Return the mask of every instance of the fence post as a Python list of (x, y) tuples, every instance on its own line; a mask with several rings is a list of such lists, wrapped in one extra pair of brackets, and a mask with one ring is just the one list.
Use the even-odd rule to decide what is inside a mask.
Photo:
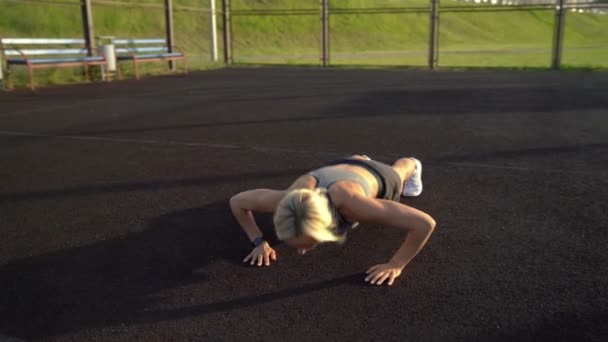
[(3, 90), (5, 87), (5, 85), (3, 77), (3, 68), (4, 68), (2, 60), (2, 55), (0, 52), (0, 90)]
[(209, 0), (210, 10), (210, 43), (211, 61), (215, 63), (218, 59), (217, 46), (217, 32), (216, 15), (216, 11), (215, 0)]
[(94, 51), (95, 43), (94, 29), (92, 11), (91, 0), (81, 0), (81, 7), (83, 27), (85, 42), (85, 48), (86, 46), (88, 56), (92, 56)]
[(429, 69), (434, 70), (438, 67), (438, 46), (439, 12), (439, 0), (431, 0), (430, 26), (429, 48), (429, 52), (428, 61)]
[[(166, 33), (166, 37), (168, 49), (169, 53), (173, 52), (174, 38), (173, 12), (173, 5), (172, 0), (165, 0), (165, 13)], [(168, 62), (171, 70), (173, 71), (177, 70), (174, 61), (171, 60)]]
[(232, 32), (230, 12), (230, 4), (229, 0), (223, 0), (222, 3), (223, 33), (224, 55), (224, 60), (225, 64), (232, 64), (233, 60), (232, 53)]
[(329, 0), (321, 0), (321, 31), (322, 53), (321, 59), (322, 63), (322, 66), (326, 67), (329, 66), (330, 58), (329, 53), (330, 55), (329, 48)]
[(565, 17), (564, 0), (556, 0), (556, 13), (554, 29), (552, 61), (552, 68), (556, 70), (560, 68), (563, 43), (564, 29)]

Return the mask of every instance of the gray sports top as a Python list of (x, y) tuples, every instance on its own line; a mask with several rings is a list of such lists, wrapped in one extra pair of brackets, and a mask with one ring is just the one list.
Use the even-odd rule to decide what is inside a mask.
[(328, 189), (334, 183), (338, 181), (344, 181), (344, 180), (356, 182), (356, 183), (361, 185), (363, 189), (368, 197), (372, 192), (371, 186), (364, 177), (356, 173), (351, 171), (338, 168), (334, 168), (333, 166), (326, 166), (308, 173), (317, 179), (317, 187), (320, 187)]

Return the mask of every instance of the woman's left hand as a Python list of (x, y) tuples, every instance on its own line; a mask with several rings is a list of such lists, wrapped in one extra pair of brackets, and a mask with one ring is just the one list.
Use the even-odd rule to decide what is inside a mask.
[(371, 284), (382, 285), (383, 282), (388, 279), (387, 285), (392, 285), (395, 279), (395, 278), (399, 277), (403, 269), (390, 263), (386, 263), (373, 266), (368, 269), (366, 273), (368, 275), (365, 279), (366, 282), (370, 282)]

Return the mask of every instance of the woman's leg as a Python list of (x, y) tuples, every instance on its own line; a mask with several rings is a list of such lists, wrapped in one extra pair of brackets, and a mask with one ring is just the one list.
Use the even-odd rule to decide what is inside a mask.
[(365, 160), (369, 160), (370, 158), (366, 156), (362, 155), (355, 154), (353, 155), (352, 155), (348, 158), (352, 159)]
[[(411, 177), (414, 172), (416, 165), (413, 159), (408, 157), (399, 159), (393, 163), (392, 168), (396, 171), (400, 178), (401, 184), (401, 189), (403, 189), (404, 183)], [(361, 155), (355, 154), (350, 156), (351, 159), (369, 160), (369, 157)]]
[(410, 158), (401, 158), (394, 162), (392, 166), (393, 168), (399, 175), (401, 179), (401, 189), (403, 189), (404, 183), (411, 177), (414, 172), (416, 165), (415, 161)]

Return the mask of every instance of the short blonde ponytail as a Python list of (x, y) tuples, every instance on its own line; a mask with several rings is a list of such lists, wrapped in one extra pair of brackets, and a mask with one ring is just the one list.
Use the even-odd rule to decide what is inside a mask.
[(275, 228), (277, 236), (280, 240), (285, 240), (302, 235), (307, 235), (313, 238), (319, 242), (343, 242), (344, 237), (334, 233), (335, 224), (327, 195), (327, 190), (323, 188), (316, 188), (312, 189), (297, 189), (290, 192), (280, 201), (273, 218)]

